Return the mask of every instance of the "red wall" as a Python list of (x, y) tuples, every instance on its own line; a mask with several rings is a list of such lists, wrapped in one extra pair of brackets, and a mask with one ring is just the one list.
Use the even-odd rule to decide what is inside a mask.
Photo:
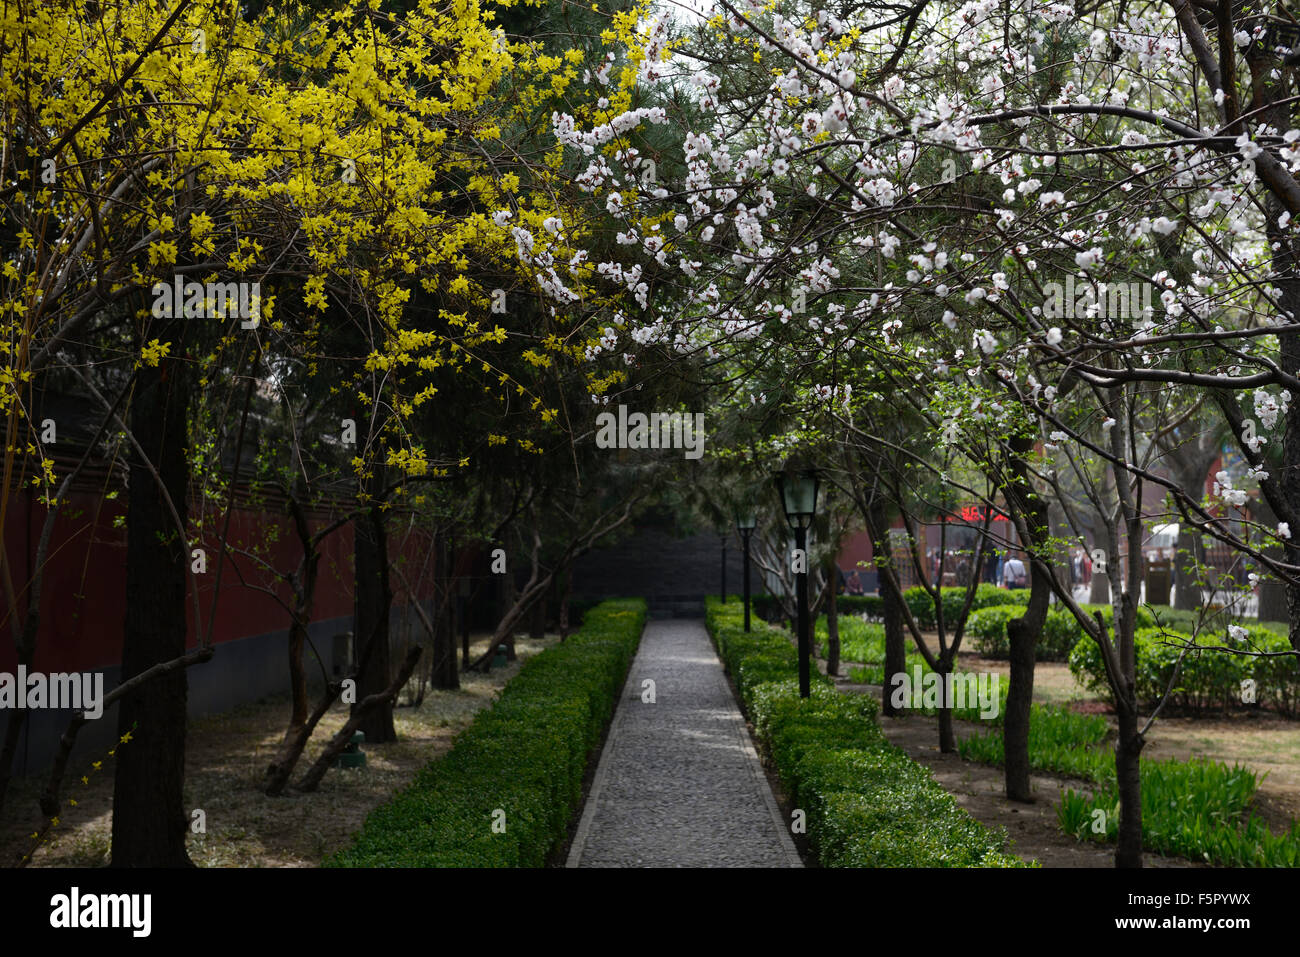
[[(837, 561), (840, 568), (847, 574), (854, 570), (858, 570), (860, 575), (864, 572), (872, 569), (870, 562), (873, 553), (869, 534), (865, 531), (857, 531), (846, 537), (841, 547)], [(859, 562), (868, 563), (860, 566)]]
[[(45, 672), (84, 671), (120, 663), (124, 615), (126, 529), (114, 527), (114, 519), (125, 514), (125, 496), (102, 502), (96, 494), (73, 494), (56, 521), (44, 576), (39, 637), (33, 668)], [(214, 644), (288, 628), (288, 614), (272, 598), (240, 583), (240, 573), (250, 585), (270, 586), (275, 578), (247, 558), (227, 555), (221, 575), (220, 598), (213, 627)], [(260, 556), (281, 570), (293, 570), (302, 556), (295, 533), (283, 513), (237, 509), (231, 520), (229, 539), (232, 549), (257, 550)], [(323, 544), (312, 620), (351, 616), (353, 609), (352, 528), (349, 523), (333, 532)], [(4, 532), (5, 553), (20, 607), (25, 607), (25, 592), (47, 510), (31, 496), (22, 492), (11, 497)], [(390, 552), (404, 551), (406, 575), (424, 596), (431, 594), (432, 560), (425, 564), (423, 543), (416, 539), (406, 542), (390, 541)], [(207, 573), (198, 577), (202, 628), (207, 629), (218, 569), (215, 542), (222, 524), (218, 514), (207, 544)], [(0, 590), (0, 671), (14, 671), (17, 662), (8, 604)], [(187, 596), (188, 647), (197, 647), (191, 600)], [(411, 600), (394, 575), (395, 606)], [(280, 586), (277, 592), (287, 600), (288, 586)], [(425, 586), (415, 585), (423, 570)], [(311, 523), (314, 531), (324, 520)]]

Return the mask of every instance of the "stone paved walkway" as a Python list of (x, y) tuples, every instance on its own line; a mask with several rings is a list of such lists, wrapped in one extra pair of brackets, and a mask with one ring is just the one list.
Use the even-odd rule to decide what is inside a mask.
[[(648, 623), (615, 716), (566, 865), (572, 867), (797, 867), (802, 865), (761, 767), (747, 729), (702, 622), (671, 620)], [(644, 679), (654, 680), (655, 703), (643, 703)]]

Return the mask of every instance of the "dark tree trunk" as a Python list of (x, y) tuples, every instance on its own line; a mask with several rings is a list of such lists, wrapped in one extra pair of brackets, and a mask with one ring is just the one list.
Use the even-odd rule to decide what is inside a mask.
[(939, 739), (940, 753), (953, 753), (957, 750), (953, 724), (952, 703), (947, 694), (948, 683), (947, 676), (952, 673), (953, 663), (940, 657), (936, 672), (939, 676), (941, 692), (941, 699), (938, 711)]
[[(7, 715), (3, 746), (0, 750), (0, 814), (3, 813), (8, 786), (12, 776), (12, 770), (18, 744), (27, 715), (26, 709), (12, 709)], [(31, 660), (24, 661), (20, 659), (20, 663), (24, 665), (30, 670)]]
[(1116, 749), (1116, 769), (1121, 809), (1120, 813), (1119, 840), (1116, 855), (1116, 866), (1126, 868), (1142, 868), (1143, 839), (1142, 834), (1140, 768), (1141, 740), (1138, 735), (1138, 715), (1134, 709), (1120, 708), (1118, 716), (1118, 739)]
[[(1119, 674), (1112, 681), (1112, 690), (1117, 704), (1118, 736), (1116, 751), (1117, 781), (1121, 806), (1118, 844), (1116, 867), (1142, 867), (1142, 817), (1140, 775), (1140, 754), (1145, 741), (1137, 726), (1140, 719), (1136, 691), (1136, 599), (1139, 592), (1142, 566), (1141, 541), (1141, 484), (1137, 485), (1136, 498), (1116, 475), (1118, 492), (1125, 516), (1126, 546), (1125, 562), (1129, 572), (1127, 585), (1120, 593), (1114, 617), (1115, 644), (1118, 654)], [(1112, 453), (1123, 451), (1119, 438), (1112, 435)], [(1117, 402), (1111, 411), (1113, 416), (1120, 409)], [(1112, 587), (1121, 588), (1117, 579)]]
[(1030, 784), (1029, 735), (1033, 687), (1035, 675), (1035, 650), (1046, 621), (1052, 587), (1049, 570), (1043, 567), (1049, 536), (1049, 512), (1047, 503), (1033, 492), (1024, 456), (1032, 450), (1032, 441), (1013, 439), (1010, 444), (1012, 455), (1008, 463), (1011, 479), (1004, 491), (1007, 502), (1022, 517), (1027, 533), (1030, 556), (1030, 600), (1024, 616), (1007, 621), (1007, 632), (1009, 643), (1009, 687), (1003, 724), (1005, 757), (1004, 772), (1006, 795), (1011, 801), (1033, 802)]
[[(131, 741), (117, 751), (112, 824), (112, 863), (114, 867), (161, 867), (192, 866), (185, 845), (189, 819), (184, 806), (185, 739), (187, 712), (187, 674), (182, 668), (151, 681), (121, 701), (118, 735), (131, 735)], [(132, 450), (129, 475), (126, 570), (126, 607), (121, 677), (125, 681), (152, 666), (182, 656), (186, 649), (186, 574), (191, 552), (152, 473)], [(182, 522), (187, 521), (187, 463), (186, 432), (189, 389), (182, 358), (140, 368), (130, 415), (132, 431), (160, 477)], [(156, 332), (163, 341), (179, 341), (182, 331), (173, 320)]]
[(1184, 522), (1180, 527), (1174, 563), (1174, 580), (1175, 584), (1174, 607), (1179, 610), (1197, 611), (1203, 606), (1200, 582), (1201, 575), (1200, 570), (1204, 562), (1204, 550), (1200, 535)]
[(421, 648), (410, 648), (397, 673), (388, 686), (375, 694), (359, 700), (350, 719), (327, 744), (322, 753), (298, 785), (300, 791), (314, 792), (332, 765), (334, 761), (347, 745), (355, 731), (361, 729), (368, 714), (374, 709), (385, 704), (391, 713), (394, 700), (413, 672), (421, 656)]
[[(1277, 223), (1284, 207), (1276, 196), (1270, 195), (1266, 203), (1266, 233), (1272, 245), (1274, 283), (1280, 289), (1281, 321), (1292, 322), (1300, 315), (1300, 242), (1290, 230), (1283, 230)], [(1290, 71), (1275, 78), (1272, 63), (1257, 57), (1250, 64), (1258, 99), (1265, 107), (1261, 119), (1270, 124), (1292, 125), (1295, 108), (1290, 99)], [(1285, 418), (1282, 446), (1281, 496), (1292, 516), (1300, 514), (1300, 402), (1293, 398)], [(1293, 331), (1278, 332), (1281, 371), (1291, 376), (1300, 375), (1300, 334)], [(1300, 584), (1289, 583), (1284, 586), (1288, 613), (1290, 644), (1300, 652)], [(1287, 562), (1293, 565), (1300, 563), (1300, 538), (1294, 533), (1283, 548)], [(1291, 522), (1293, 531), (1297, 523)]]
[(309, 699), (304, 653), (311, 617), (318, 574), (320, 554), (312, 540), (306, 516), (295, 500), (290, 509), (304, 552), (301, 578), (293, 582), (294, 594), (294, 610), (288, 643), (290, 684), (292, 701), (290, 722), (284, 740), (287, 745), (301, 730), (308, 721)]
[[(1300, 510), (1300, 401), (1293, 400), (1286, 415), (1283, 449), (1282, 485), (1285, 499), (1294, 512)], [(1293, 648), (1300, 652), (1300, 585), (1288, 583), (1285, 587), (1290, 642)], [(1300, 334), (1288, 332), (1277, 335), (1281, 345), (1281, 364), (1283, 371), (1293, 376), (1300, 374)], [(1300, 315), (1300, 280), (1289, 278), (1281, 283), (1283, 306), (1294, 315)], [(1300, 539), (1294, 534), (1285, 546), (1286, 561), (1293, 565), (1300, 564)], [(1288, 267), (1292, 278), (1295, 273), (1295, 265), (1293, 257)], [(1292, 241), (1288, 235), (1286, 242)]]
[(338, 698), (342, 689), (341, 682), (332, 682), (326, 687), (316, 708), (307, 720), (298, 729), (291, 729), (291, 737), (287, 736), (279, 756), (266, 770), (263, 783), (263, 791), (269, 796), (279, 796), (287, 786), (293, 771), (313, 732), (320, 721)]
[[(358, 642), (357, 660), (364, 663), (357, 680), (357, 702), (384, 692), (390, 683), (390, 657), (389, 620), (392, 597), (389, 577), (385, 515), (376, 504), (354, 522), (354, 561), (355, 585), (354, 640)], [(367, 743), (384, 743), (396, 740), (393, 718), (393, 702), (391, 698), (381, 698), (364, 716), (358, 727), (365, 735)], [(384, 467), (375, 462), (369, 491), (374, 497), (383, 489)]]

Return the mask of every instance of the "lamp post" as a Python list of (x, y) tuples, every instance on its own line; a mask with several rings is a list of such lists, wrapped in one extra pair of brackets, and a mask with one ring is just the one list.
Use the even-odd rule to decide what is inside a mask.
[(751, 630), (750, 607), (750, 537), (757, 524), (757, 518), (756, 511), (751, 507), (736, 509), (736, 527), (742, 539), (744, 554), (743, 577), (744, 630), (747, 634)]
[(775, 482), (788, 523), (795, 534), (795, 546), (803, 555), (802, 571), (796, 571), (797, 611), (800, 697), (807, 698), (810, 693), (810, 664), (811, 640), (808, 616), (807, 569), (807, 531), (815, 514), (819, 484), (818, 474), (810, 468), (792, 469), (787, 466), (787, 470), (776, 474)]

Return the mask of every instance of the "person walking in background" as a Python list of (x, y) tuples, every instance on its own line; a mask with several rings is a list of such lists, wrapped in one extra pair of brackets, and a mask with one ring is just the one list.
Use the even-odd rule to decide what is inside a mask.
[(1019, 557), (1012, 555), (1006, 561), (1004, 567), (1004, 583), (1006, 588), (1024, 588), (1027, 584), (1027, 575), (1024, 564)]

